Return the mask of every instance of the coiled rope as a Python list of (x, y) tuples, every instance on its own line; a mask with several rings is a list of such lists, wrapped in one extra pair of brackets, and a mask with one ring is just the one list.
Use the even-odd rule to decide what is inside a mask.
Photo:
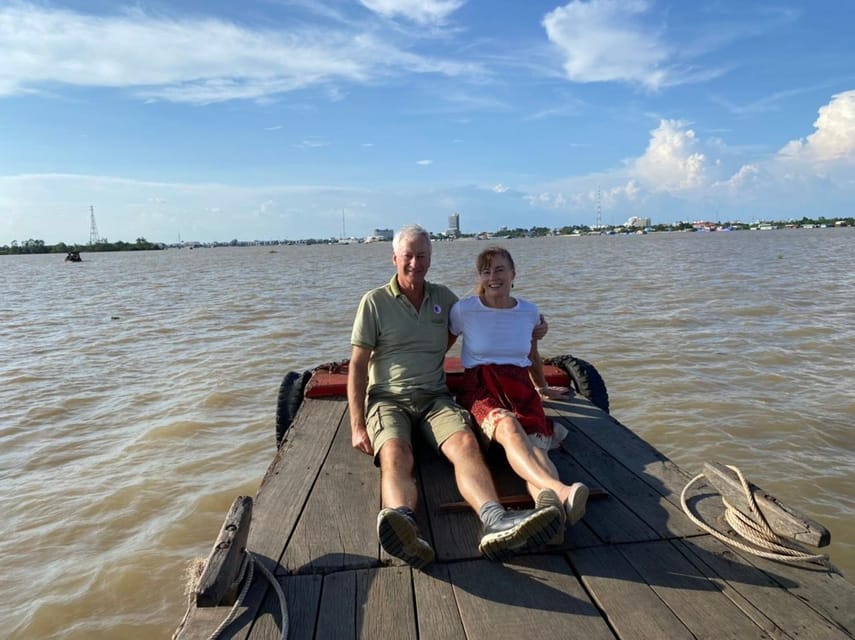
[[(237, 616), (238, 611), (242, 606), (251, 585), (254, 574), (254, 567), (258, 567), (276, 592), (279, 603), (281, 616), (281, 625), (280, 640), (287, 640), (289, 625), (289, 621), (286, 597), (279, 583), (271, 572), (261, 562), (257, 560), (248, 549), (244, 549), (245, 555), (237, 582), (244, 582), (241, 590), (234, 604), (226, 617), (210, 635), (208, 640), (216, 640), (224, 630)], [(193, 606), (192, 599), (180, 626), (173, 636), (173, 640), (178, 637)], [(192, 589), (189, 597), (192, 597)]]
[(802, 546), (775, 533), (770, 526), (757, 505), (754, 495), (740, 470), (736, 466), (724, 465), (737, 474), (753, 517), (748, 516), (731, 506), (723, 496), (722, 501), (725, 507), (725, 520), (738, 535), (753, 544), (747, 544), (715, 529), (695, 516), (690, 510), (686, 498), (689, 488), (706, 474), (698, 474), (686, 484), (681, 494), (682, 508), (691, 521), (700, 528), (727, 544), (757, 556), (773, 560), (788, 562), (828, 562), (828, 557), (823, 554), (813, 554), (806, 552)]

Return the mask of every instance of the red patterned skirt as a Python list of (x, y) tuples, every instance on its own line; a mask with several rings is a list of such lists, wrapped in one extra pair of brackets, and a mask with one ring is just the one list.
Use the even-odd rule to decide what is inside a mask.
[[(461, 391), (458, 396), (458, 401), (464, 408), (468, 409), (479, 426), (486, 427), (485, 423), (491, 423), (491, 413), (497, 410), (504, 410), (513, 413), (527, 434), (539, 434), (551, 440), (553, 433), (552, 423), (545, 415), (540, 396), (531, 381), (527, 368), (511, 365), (501, 365), (492, 364), (478, 366), (464, 371)], [(492, 429), (485, 429), (488, 437), (492, 438)]]

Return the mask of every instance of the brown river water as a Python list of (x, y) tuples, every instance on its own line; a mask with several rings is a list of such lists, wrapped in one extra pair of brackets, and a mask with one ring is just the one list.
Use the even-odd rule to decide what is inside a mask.
[[(63, 263), (63, 255), (0, 256), (0, 506), (4, 515), (0, 543), (4, 579), (0, 583), (0, 638), (169, 638), (185, 611), (184, 570), (190, 559), (206, 556), (234, 497), (254, 494), (273, 454), (276, 393), (285, 373), (348, 357), (350, 326), (361, 292), (386, 282), (392, 274), (390, 243), (359, 245), (228, 248), (83, 255), (82, 264)], [(594, 364), (608, 385), (612, 415), (653, 444), (691, 474), (700, 473), (705, 460), (737, 465), (752, 481), (831, 530), (830, 558), (852, 581), (855, 564), (855, 228), (505, 240), (518, 266), (514, 294), (536, 302), (551, 325), (541, 347), (545, 356), (571, 353)], [(486, 242), (435, 243), (430, 279), (450, 285), (461, 297), (473, 289), (475, 257)]]

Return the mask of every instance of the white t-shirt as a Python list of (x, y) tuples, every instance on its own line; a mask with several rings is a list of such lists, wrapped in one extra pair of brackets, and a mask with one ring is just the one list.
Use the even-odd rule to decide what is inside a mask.
[(531, 350), (532, 332), (535, 326), (539, 323), (540, 315), (538, 308), (531, 302), (516, 297), (517, 304), (513, 308), (503, 309), (491, 308), (484, 305), (478, 296), (472, 296), (459, 301), (452, 307), (449, 317), (449, 332), (463, 338), (461, 361), (465, 369), (484, 364), (508, 364), (528, 368), (531, 364), (528, 356)]

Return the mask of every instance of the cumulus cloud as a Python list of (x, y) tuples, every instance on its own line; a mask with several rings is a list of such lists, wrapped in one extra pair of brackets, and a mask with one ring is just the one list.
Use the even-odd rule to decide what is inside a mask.
[(651, 132), (651, 138), (645, 153), (633, 163), (632, 174), (643, 186), (652, 191), (682, 191), (701, 187), (707, 182), (706, 171), (706, 156), (698, 150), (699, 143), (693, 130), (687, 128), (686, 124), (680, 121), (662, 119), (658, 128)]
[(804, 139), (790, 141), (778, 152), (781, 158), (787, 160), (800, 160), (812, 163), (825, 163), (855, 160), (855, 90), (850, 90), (833, 96), (829, 103), (818, 109), (819, 116), (813, 124), (815, 131)]
[(497, 184), (492, 188), (494, 192), (499, 193), (504, 193), (508, 191), (509, 189), (508, 187), (500, 183), (498, 184)]
[(576, 82), (623, 81), (656, 89), (667, 83), (666, 65), (670, 52), (657, 33), (643, 27), (637, 19), (650, 8), (645, 0), (592, 0), (588, 2), (575, 0), (564, 6), (556, 8), (544, 17), (543, 24), (549, 39), (565, 56), (564, 68), (568, 78)]
[[(370, 33), (336, 25), (328, 28), (295, 26), (284, 30), (247, 28), (218, 18), (173, 18), (151, 15), (139, 9), (103, 17), (25, 3), (15, 3), (0, 8), (0, 46), (5, 60), (0, 69), (0, 96), (40, 91), (55, 85), (131, 88), (144, 99), (204, 104), (233, 99), (262, 99), (269, 96), (335, 82), (365, 83), (390, 74), (425, 73), (454, 76), (477, 71), (477, 65), (414, 54)], [(333, 101), (343, 94), (334, 86), (328, 92)]]
[(465, 4), (465, 0), (359, 0), (366, 8), (385, 17), (394, 18), (399, 16), (420, 24), (430, 24), (443, 23), (448, 16)]

